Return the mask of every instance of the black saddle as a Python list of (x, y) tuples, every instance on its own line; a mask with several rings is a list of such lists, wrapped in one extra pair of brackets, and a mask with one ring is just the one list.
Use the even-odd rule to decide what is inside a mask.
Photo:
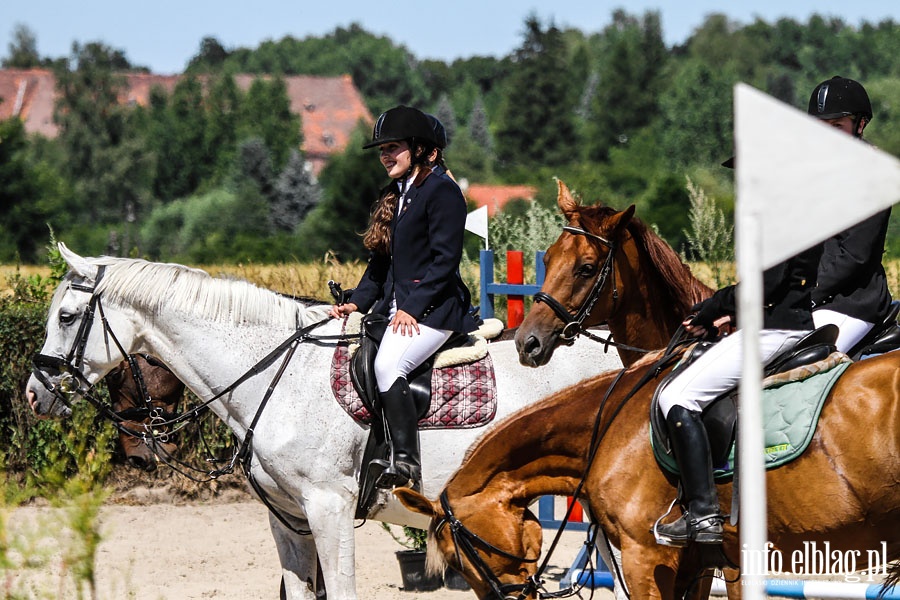
[[(386, 316), (378, 314), (368, 314), (361, 320), (360, 346), (351, 358), (350, 375), (355, 388), (363, 403), (372, 415), (380, 417), (381, 413), (379, 396), (374, 374), (374, 362), (380, 342), (383, 337), (389, 322)], [(426, 414), (430, 406), (431, 398), (431, 376), (434, 360), (433, 355), (409, 375), (408, 382), (420, 419)]]
[[(386, 316), (378, 314), (368, 314), (361, 320), (360, 345), (351, 359), (350, 370), (351, 379), (360, 398), (373, 417), (359, 475), (360, 491), (355, 518), (365, 519), (376, 496), (376, 483), (378, 474), (366, 467), (374, 460), (388, 460), (390, 455), (390, 446), (387, 440), (378, 391), (374, 373), (374, 362), (380, 342), (383, 337), (389, 322)], [(408, 382), (419, 419), (425, 416), (430, 408), (432, 390), (431, 386), (434, 355), (408, 375)], [(438, 351), (462, 345), (468, 341), (468, 334), (454, 334)]]
[[(705, 408), (701, 417), (708, 434), (713, 465), (717, 467), (726, 464), (735, 438), (737, 415), (737, 400), (738, 390), (735, 388), (725, 392)], [(811, 332), (802, 338), (794, 345), (772, 359), (764, 368), (764, 376), (769, 376), (823, 360), (837, 350), (835, 345), (839, 330), (836, 325), (828, 324)], [(665, 449), (667, 454), (671, 452), (668, 428), (658, 404), (658, 395), (667, 382), (712, 346), (714, 342), (699, 342), (681, 364), (676, 367), (656, 389), (651, 406), (651, 416), (653, 443), (655, 447)]]
[(898, 316), (900, 316), (900, 301), (894, 300), (885, 319), (870, 330), (848, 353), (851, 359), (858, 360), (865, 356), (881, 354), (900, 348), (900, 325), (898, 325)]

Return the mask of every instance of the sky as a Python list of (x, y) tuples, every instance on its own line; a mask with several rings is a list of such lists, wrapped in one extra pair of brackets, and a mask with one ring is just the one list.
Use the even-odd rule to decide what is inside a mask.
[(863, 21), (874, 23), (889, 18), (900, 22), (900, 3), (896, 0), (868, 0), (860, 3), (843, 0), (761, 0), (746, 2), (728, 0), (639, 0), (611, 3), (594, 0), (444, 0), (427, 4), (413, 0), (386, 2), (351, 0), (79, 0), (0, 0), (0, 57), (7, 57), (15, 26), (24, 23), (35, 35), (40, 56), (55, 58), (70, 55), (72, 43), (101, 42), (123, 52), (132, 64), (148, 67), (157, 74), (179, 74), (198, 51), (203, 37), (214, 36), (227, 50), (239, 47), (254, 48), (266, 40), (277, 40), (289, 35), (299, 39), (311, 36), (319, 37), (356, 22), (375, 35), (383, 35), (406, 47), (417, 59), (440, 59), (445, 61), (476, 56), (506, 56), (523, 42), (524, 22), (529, 15), (536, 15), (545, 27), (551, 22), (561, 28), (575, 27), (586, 33), (597, 33), (609, 24), (614, 9), (623, 7), (629, 15), (641, 15), (648, 10), (660, 11), (664, 37), (668, 45), (682, 44), (710, 13), (724, 13), (735, 22), (744, 26), (759, 18), (771, 23), (784, 16), (805, 23), (813, 13), (841, 18), (849, 25), (857, 26)]

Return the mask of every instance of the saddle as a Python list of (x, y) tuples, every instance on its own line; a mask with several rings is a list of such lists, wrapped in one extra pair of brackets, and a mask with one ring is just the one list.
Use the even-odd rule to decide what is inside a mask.
[[(360, 345), (352, 356), (350, 366), (350, 377), (362, 402), (372, 415), (381, 416), (380, 402), (374, 374), (374, 360), (389, 322), (386, 316), (378, 314), (367, 314), (362, 319), (360, 325)], [(446, 350), (465, 345), (470, 337), (466, 334), (454, 333), (439, 350), (408, 376), (408, 382), (417, 411), (417, 416), (421, 419), (427, 412), (431, 402), (432, 389), (431, 384), (436, 355)]]
[(898, 325), (898, 316), (900, 316), (900, 301), (895, 300), (891, 303), (888, 313), (883, 321), (871, 329), (847, 354), (854, 360), (859, 360), (868, 356), (882, 354), (900, 348), (900, 325)]
[[(737, 418), (737, 387), (725, 392), (705, 408), (701, 415), (709, 440), (713, 466), (727, 463), (735, 438)], [(837, 350), (835, 344), (839, 331), (836, 325), (828, 324), (811, 332), (768, 363), (764, 370), (764, 376), (767, 377), (824, 360)], [(654, 447), (664, 449), (667, 455), (671, 453), (671, 447), (667, 425), (658, 404), (659, 394), (666, 384), (670, 380), (710, 348), (714, 342), (698, 342), (656, 389), (651, 405), (651, 425)]]

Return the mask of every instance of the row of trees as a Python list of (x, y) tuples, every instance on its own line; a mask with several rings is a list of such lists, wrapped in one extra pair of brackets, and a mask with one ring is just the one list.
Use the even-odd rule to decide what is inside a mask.
[[(803, 110), (813, 85), (835, 73), (861, 80), (869, 90), (876, 117), (866, 136), (884, 150), (900, 155), (900, 116), (893, 105), (900, 92), (900, 30), (892, 20), (852, 27), (839, 20), (813, 16), (804, 24), (791, 19), (738, 25), (721, 15), (710, 15), (682, 46), (666, 47), (658, 12), (634, 15), (618, 10), (604, 30), (589, 33), (526, 19), (522, 43), (509, 57), (471, 57), (451, 62), (417, 60), (406, 48), (354, 25), (322, 37), (268, 41), (255, 48), (225, 48), (214, 38), (205, 38), (185, 69), (188, 76), (170, 96), (157, 91), (146, 110), (116, 105), (116, 72), (132, 68), (122, 53), (99, 43), (77, 46), (66, 60), (41, 58), (26, 28), (19, 28), (3, 65), (21, 67), (48, 65), (56, 68), (63, 93), (58, 113), (62, 135), (55, 141), (24, 139), (10, 122), (0, 152), (12, 157), (0, 163), (2, 207), (15, 220), (2, 219), (15, 241), (0, 242), (0, 260), (17, 250), (26, 261), (35, 259), (33, 238), (49, 221), (62, 238), (79, 235), (78, 249), (88, 253), (110, 251), (189, 261), (310, 259), (332, 250), (342, 259), (363, 257), (358, 235), (385, 174), (371, 153), (359, 150), (369, 132), (362, 126), (344, 152), (334, 157), (316, 182), (303, 168), (297, 117), (289, 113), (280, 75), (351, 75), (374, 115), (402, 102), (436, 113), (451, 134), (447, 160), (456, 175), (472, 181), (537, 185), (540, 202), (550, 205), (555, 198), (554, 176), (561, 178), (587, 199), (621, 207), (637, 203), (639, 216), (653, 224), (674, 247), (689, 250), (687, 176), (730, 214), (733, 201), (730, 172), (718, 166), (732, 151), (732, 86), (743, 80)], [(272, 75), (242, 95), (231, 78), (238, 72)], [(892, 231), (890, 247), (900, 251), (900, 237)]]

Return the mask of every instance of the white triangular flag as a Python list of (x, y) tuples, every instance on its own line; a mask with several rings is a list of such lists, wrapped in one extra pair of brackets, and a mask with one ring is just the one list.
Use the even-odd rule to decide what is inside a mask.
[(757, 215), (762, 233), (762, 267), (767, 268), (831, 236), (900, 201), (900, 160), (844, 133), (826, 126), (820, 121), (745, 84), (735, 86), (735, 134), (736, 138), (737, 214)]
[(467, 214), (465, 229), (477, 235), (485, 240), (485, 248), (488, 248), (488, 220), (487, 207), (483, 206)]

